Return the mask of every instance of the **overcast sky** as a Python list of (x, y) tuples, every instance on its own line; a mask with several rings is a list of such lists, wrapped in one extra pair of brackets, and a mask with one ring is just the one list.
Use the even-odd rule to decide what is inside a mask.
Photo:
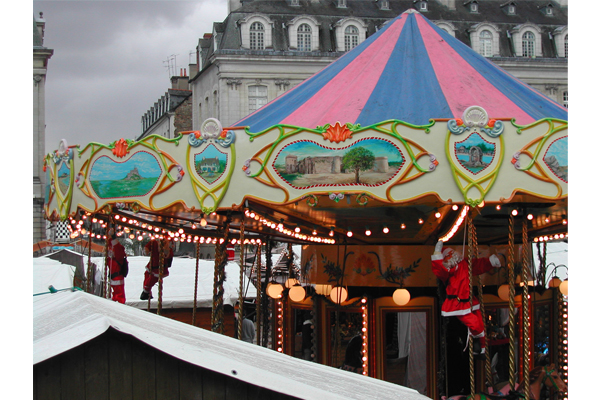
[(183, 67), (189, 72), (188, 64), (195, 59), (195, 49), (202, 34), (212, 32), (212, 22), (221, 22), (227, 17), (227, 0), (169, 1), (141, 1), (131, 0), (109, 1), (42, 1), (33, 1), (33, 13), (37, 17), (41, 11), (46, 22), (44, 46), (55, 51), (48, 64), (46, 87), (46, 153), (56, 149), (60, 140), (64, 138), (69, 145), (79, 144), (83, 146), (93, 141), (106, 144), (121, 138), (133, 139), (141, 133), (140, 117), (170, 88), (169, 64), (177, 76)]

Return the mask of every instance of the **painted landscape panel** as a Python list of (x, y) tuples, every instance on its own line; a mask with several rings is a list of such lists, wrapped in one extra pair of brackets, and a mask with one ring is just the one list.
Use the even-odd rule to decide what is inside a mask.
[(474, 133), (464, 140), (460, 142), (455, 143), (455, 153), (457, 158), (461, 165), (474, 174), (476, 174), (487, 168), (494, 158), (496, 146), (495, 144), (487, 141), (477, 133)]
[(162, 173), (162, 170), (157, 159), (152, 155), (146, 152), (138, 152), (124, 162), (117, 162), (106, 156), (99, 157), (94, 163), (91, 169), (90, 180), (93, 189), (99, 198), (133, 197), (146, 195), (153, 189)]
[(228, 155), (219, 150), (212, 144), (205, 148), (202, 152), (194, 155), (194, 167), (197, 174), (208, 183), (211, 184), (215, 182), (224, 173), (227, 163)]
[(564, 137), (554, 141), (549, 147), (544, 157), (544, 161), (556, 176), (568, 183), (568, 137)]
[(390, 141), (378, 138), (368, 138), (359, 141), (345, 148), (337, 149), (326, 147), (312, 141), (298, 141), (285, 146), (278, 154), (273, 163), (273, 167), (279, 176), (294, 188), (307, 188), (319, 186), (346, 186), (351, 185), (374, 186), (381, 185), (390, 180), (396, 175), (406, 160), (397, 146)]
[(66, 162), (62, 162), (57, 174), (58, 183), (59, 189), (64, 196), (68, 193), (70, 182), (71, 171)]

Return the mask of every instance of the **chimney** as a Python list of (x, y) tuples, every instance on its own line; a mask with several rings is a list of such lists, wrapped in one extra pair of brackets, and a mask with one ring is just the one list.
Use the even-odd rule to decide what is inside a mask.
[(180, 75), (171, 77), (172, 89), (185, 90), (189, 90), (189, 78), (186, 73), (186, 69), (180, 69)]

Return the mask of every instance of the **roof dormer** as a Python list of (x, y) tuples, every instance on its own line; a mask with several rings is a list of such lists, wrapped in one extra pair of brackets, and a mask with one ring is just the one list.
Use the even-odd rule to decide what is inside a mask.
[(347, 1), (345, 0), (336, 0), (335, 3), (337, 8), (347, 8)]
[(414, 7), (420, 12), (425, 12), (429, 11), (428, 8), (428, 1), (426, 0), (413, 0)]
[(389, 0), (376, 0), (377, 3), (380, 10), (390, 10), (389, 5)]
[(538, 8), (543, 15), (551, 17), (554, 16), (554, 6), (550, 3), (543, 5), (538, 7)]
[(514, 1), (510, 1), (500, 5), (501, 8), (506, 15), (512, 15), (510, 16), (516, 15), (516, 2)]
[(478, 0), (470, 0), (463, 3), (463, 4), (467, 9), (470, 13), (479, 13), (479, 7)]

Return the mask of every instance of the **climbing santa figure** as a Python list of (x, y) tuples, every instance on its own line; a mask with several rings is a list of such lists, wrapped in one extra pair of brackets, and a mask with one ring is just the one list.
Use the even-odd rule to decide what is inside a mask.
[[(442, 306), (442, 315), (446, 317), (455, 316), (468, 328), (469, 336), (478, 339), (473, 341), (473, 352), (475, 356), (481, 356), (485, 354), (485, 330), (479, 302), (476, 296), (470, 299), (469, 274), (468, 261), (463, 258), (461, 254), (448, 247), (443, 247), (443, 241), (438, 241), (431, 259), (433, 272), (446, 286), (446, 298)], [(493, 267), (497, 268), (501, 266), (500, 262), (497, 256), (493, 254), (488, 258), (473, 258), (472, 263), (472, 275), (476, 276), (487, 272)]]
[(143, 290), (140, 296), (140, 300), (145, 300), (152, 299), (152, 288), (159, 281), (160, 275), (160, 260), (162, 254), (162, 278), (169, 276), (169, 268), (171, 267), (173, 259), (173, 251), (170, 240), (164, 240), (162, 243), (155, 239), (151, 239), (144, 247), (144, 253), (150, 256), (150, 259), (144, 271)]

